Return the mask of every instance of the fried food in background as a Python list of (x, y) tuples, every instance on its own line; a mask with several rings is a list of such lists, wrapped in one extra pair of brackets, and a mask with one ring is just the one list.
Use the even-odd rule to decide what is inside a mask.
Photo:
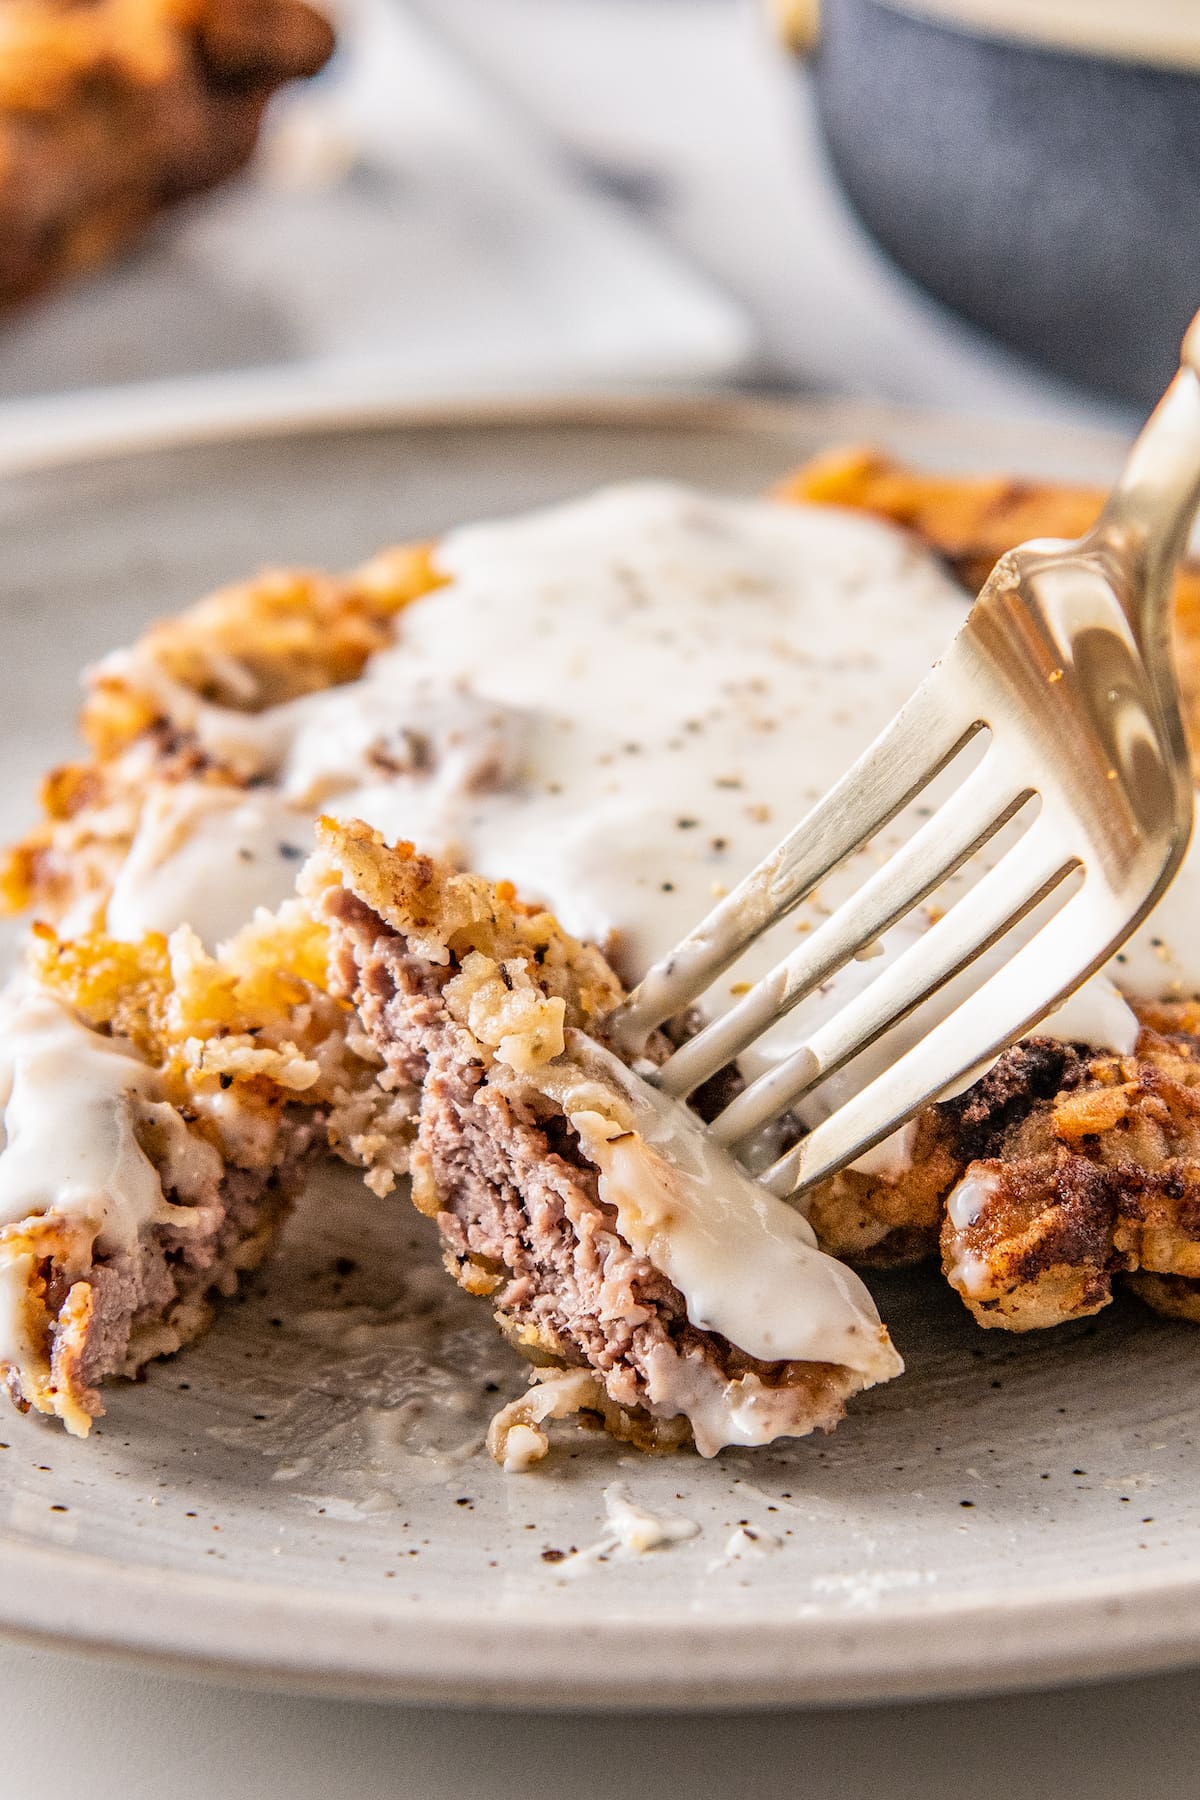
[(221, 183), (246, 163), (255, 147), (265, 104), (282, 83), (318, 73), (335, 48), (332, 28), (305, 0), (0, 0), (0, 306), (109, 260), (170, 203)]

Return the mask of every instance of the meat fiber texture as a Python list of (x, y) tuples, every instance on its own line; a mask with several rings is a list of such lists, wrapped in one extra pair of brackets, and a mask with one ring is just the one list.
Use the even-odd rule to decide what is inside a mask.
[[(849, 1396), (870, 1383), (861, 1373), (832, 1362), (762, 1361), (689, 1321), (686, 1299), (665, 1275), (627, 1242), (555, 1094), (576, 1033), (595, 1028), (621, 992), (599, 952), (569, 939), (549, 914), (522, 907), (509, 888), (448, 870), (403, 845), (391, 850), (368, 828), (323, 824), (327, 860), (307, 876), (308, 896), (332, 931), (331, 986), (353, 1000), (362, 1026), (394, 1082), (418, 1091), (416, 1139), (410, 1161), (414, 1204), (437, 1220), (449, 1269), (466, 1289), (489, 1298), (502, 1329), (536, 1364), (573, 1376), (574, 1409), (592, 1412), (615, 1434), (650, 1447), (692, 1438), (709, 1455), (728, 1441), (729, 1417), (740, 1416), (746, 1442), (833, 1428)], [(880, 1327), (890, 1374), (900, 1368)]]

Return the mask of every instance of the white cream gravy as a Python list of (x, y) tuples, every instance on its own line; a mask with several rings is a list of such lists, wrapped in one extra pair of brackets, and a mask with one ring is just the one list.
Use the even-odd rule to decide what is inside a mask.
[[(570, 504), (449, 533), (437, 550), (449, 582), (403, 612), (394, 647), (376, 655), (359, 681), (255, 715), (204, 705), (125, 652), (109, 663), (156, 690), (178, 722), (260, 784), (244, 795), (194, 785), (154, 795), (109, 907), (109, 926), (122, 936), (189, 923), (211, 943), (227, 936), (257, 907), (286, 898), (317, 811), (364, 818), (391, 839), (406, 838), (549, 904), (570, 931), (605, 945), (628, 981), (673, 944), (824, 793), (909, 694), (963, 620), (963, 593), (936, 561), (887, 524), (849, 512), (707, 496), (671, 484), (645, 483), (606, 489)], [(1169, 897), (1110, 972), (1130, 995), (1149, 997), (1200, 991), (1200, 947), (1191, 928), (1199, 880), (1196, 851)], [(729, 1274), (662, 1233), (657, 1254), (675, 1256), (684, 1295), (714, 1327), (792, 1355), (789, 1322), (765, 1308), (750, 1276), (734, 1291)], [(1047, 1022), (1045, 1030), (1128, 1051), (1137, 1022), (1106, 974)], [(852, 868), (763, 943), (708, 1002), (717, 1011), (826, 913)], [(852, 963), (758, 1048), (760, 1063), (782, 1056), (876, 969)], [(34, 1190), (0, 1157), (0, 1209)], [(908, 1143), (900, 1137), (872, 1153), (871, 1166), (890, 1173), (904, 1166)], [(151, 1186), (133, 1164), (131, 1217), (155, 1202)], [(888, 849), (885, 836), (867, 854), (874, 864)]]
[(106, 1252), (134, 1251), (143, 1232), (155, 1222), (187, 1223), (187, 1208), (167, 1203), (159, 1173), (139, 1142), (139, 1130), (153, 1130), (164, 1166), (180, 1198), (191, 1201), (216, 1184), (220, 1165), (216, 1150), (192, 1137), (174, 1109), (162, 1097), (159, 1076), (126, 1045), (86, 1028), (64, 1004), (33, 985), (17, 981), (0, 998), (0, 1109), (3, 1113), (3, 1147), (0, 1156), (0, 1363), (23, 1360), (23, 1299), (31, 1266), (27, 1249), (8, 1230), (31, 1218), (57, 1215), (87, 1229), (88, 1245)]
[(590, 1160), (598, 1167), (600, 1196), (616, 1210), (622, 1238), (671, 1280), (686, 1299), (689, 1320), (699, 1329), (716, 1332), (760, 1360), (832, 1361), (857, 1372), (867, 1386), (899, 1373), (903, 1365), (882, 1329), (873, 1300), (858, 1275), (819, 1249), (813, 1229), (804, 1217), (746, 1174), (690, 1111), (648, 1085), (610, 1054), (573, 1032), (570, 1051), (587, 1079), (555, 1093)]
[[(122, 936), (187, 921), (212, 943), (257, 904), (275, 905), (292, 890), (292, 851), (316, 811), (362, 817), (392, 839), (407, 838), (548, 903), (571, 932), (606, 944), (628, 981), (677, 941), (829, 786), (901, 704), (963, 620), (963, 593), (935, 560), (886, 523), (846, 511), (712, 497), (666, 483), (614, 486), (566, 505), (452, 532), (439, 543), (438, 564), (452, 579), (403, 613), (395, 646), (377, 655), (360, 681), (255, 715), (215, 708), (179, 691), (161, 696), (210, 748), (269, 785), (235, 801), (213, 789), (163, 799), (147, 812), (110, 910), (110, 926)], [(1200, 992), (1200, 946), (1190, 928), (1200, 890), (1200, 845), (1168, 896), (1112, 966), (1044, 1023), (1048, 1033), (1128, 1053), (1138, 1027), (1119, 990), (1144, 999)], [(760, 946), (705, 1003), (719, 1011), (865, 872), (852, 865)], [(780, 1058), (879, 968), (855, 962), (809, 999), (755, 1054), (758, 1065)], [(904, 1146), (893, 1143), (867, 1161), (882, 1171), (904, 1165)], [(162, 677), (123, 654), (111, 663), (163, 690)], [(884, 954), (897, 955), (918, 925), (907, 923), (885, 939)], [(902, 1027), (881, 1053), (893, 1058), (906, 1044)], [(867, 855), (872, 866), (889, 848), (883, 833)]]

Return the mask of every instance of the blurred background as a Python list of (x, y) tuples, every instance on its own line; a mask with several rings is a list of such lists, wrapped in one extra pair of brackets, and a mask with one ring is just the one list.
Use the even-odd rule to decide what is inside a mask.
[[(277, 55), (293, 0), (203, 0), (201, 59), (224, 95), (239, 81), (273, 91), (256, 143), (242, 112), (233, 174), (167, 208), (159, 200), (216, 178), (186, 165), (163, 177), (177, 115), (163, 105), (140, 161), (152, 193), (135, 230), (96, 231), (106, 203), (94, 146), (76, 124), (55, 168), (60, 212), (87, 169), (95, 189), (69, 252), (15, 292), (0, 319), (0, 457), (235, 408), (267, 414), (378, 407), (429, 396), (626, 388), (832, 392), (991, 414), (1129, 425), (1168, 376), (1200, 263), (1200, 6), (1185, 0), (835, 0), (405, 0), (330, 0), (338, 44)], [(0, 128), (27, 153), (29, 108), (80, 108), (69, 83), (10, 82), (5, 114), (5, 13), (36, 15), (40, 0), (5, 0), (0, 9)], [(18, 210), (48, 186), (0, 155), (0, 224)], [(133, 120), (161, 70), (144, 46), (129, 82)], [(126, 32), (130, 5), (99, 0), (86, 10)], [(58, 215), (28, 226), (35, 254), (63, 229)], [(62, 46), (33, 53), (44, 74)]]

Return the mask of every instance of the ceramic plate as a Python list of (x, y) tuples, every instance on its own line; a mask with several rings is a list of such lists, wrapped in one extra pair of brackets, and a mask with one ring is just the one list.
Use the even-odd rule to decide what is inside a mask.
[[(930, 1276), (891, 1277), (873, 1284), (910, 1372), (857, 1402), (836, 1435), (752, 1453), (642, 1460), (602, 1437), (565, 1432), (554, 1455), (530, 1476), (503, 1476), (479, 1448), (489, 1412), (521, 1382), (485, 1311), (448, 1286), (422, 1221), (404, 1204), (377, 1201), (351, 1177), (313, 1187), (272, 1263), (197, 1347), (108, 1396), (109, 1411), (85, 1444), (38, 1420), (0, 1414), (0, 1626), (16, 1634), (331, 1691), (534, 1704), (702, 1705), (841, 1700), (968, 1691), (1180, 1663), (1200, 1652), (1199, 1336), (1123, 1300), (1090, 1322), (1025, 1339), (977, 1330), (950, 1291)], [(830, 439), (874, 439), (928, 463), (1103, 477), (1117, 450), (1104, 440), (838, 407), (609, 407), (412, 415), (387, 428), (212, 444), (11, 477), (0, 488), (5, 656), (0, 666), (6, 829), (25, 821), (36, 771), (68, 750), (77, 667), (149, 618), (265, 561), (351, 562), (379, 544), (627, 475), (667, 475), (749, 492)], [(640, 1555), (615, 1540), (610, 1513), (626, 1501), (666, 1522), (672, 1541)]]

